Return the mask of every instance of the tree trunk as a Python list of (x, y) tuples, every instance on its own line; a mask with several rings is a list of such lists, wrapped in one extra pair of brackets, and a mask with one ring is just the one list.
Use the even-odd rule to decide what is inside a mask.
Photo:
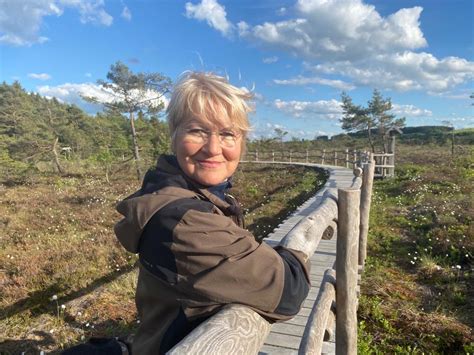
[(375, 153), (375, 148), (372, 138), (371, 128), (372, 128), (369, 124), (368, 127), (368, 137), (369, 143), (371, 147), (373, 153)]
[(134, 159), (136, 167), (137, 177), (138, 180), (141, 180), (141, 175), (142, 177), (140, 166), (140, 162), (139, 149), (138, 145), (136, 132), (134, 122), (133, 112), (130, 112), (129, 114), (131, 129), (132, 138), (133, 146), (134, 152), (133, 150), (134, 155)]
[(52, 150), (54, 158), (54, 162), (60, 174), (64, 174), (64, 170), (61, 166), (59, 160), (59, 155), (57, 151), (58, 138), (57, 136), (53, 144)]

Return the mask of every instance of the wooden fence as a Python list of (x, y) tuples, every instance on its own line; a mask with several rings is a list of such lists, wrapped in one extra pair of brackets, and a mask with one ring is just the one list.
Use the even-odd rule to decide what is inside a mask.
[[(357, 324), (358, 284), (366, 256), (367, 235), (370, 205), (375, 164), (369, 154), (365, 163), (353, 169), (355, 178), (351, 188), (337, 189), (326, 187), (321, 203), (297, 224), (279, 243), (284, 246), (289, 244), (294, 248), (294, 241), (309, 240), (318, 244), (323, 236), (327, 237), (328, 233), (337, 236), (336, 269), (327, 269), (307, 322), (299, 347), (298, 354), (320, 354), (325, 340), (335, 332), (336, 354), (352, 355), (357, 353)], [(225, 307), (200, 325), (172, 349), (168, 354), (258, 354), (271, 328), (271, 324), (254, 311), (242, 305), (232, 304)]]
[(367, 151), (346, 149), (344, 150), (329, 150), (324, 149), (320, 150), (307, 150), (303, 151), (281, 150), (262, 150), (248, 151), (242, 160), (246, 161), (288, 162), (295, 162), (314, 163), (324, 165), (343, 166), (347, 168), (352, 168), (361, 167), (369, 160), (369, 154), (372, 154), (375, 164), (375, 169), (374, 176), (380, 178), (393, 177), (395, 168), (395, 157), (394, 153), (370, 153)]

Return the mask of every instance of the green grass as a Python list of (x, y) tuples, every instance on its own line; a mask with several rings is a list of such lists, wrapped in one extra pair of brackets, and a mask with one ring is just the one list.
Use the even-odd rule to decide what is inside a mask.
[(363, 279), (359, 313), (359, 352), (363, 354), (405, 353), (422, 354), (463, 354), (472, 351), (474, 318), (472, 261), (474, 248), (472, 192), (474, 186), (471, 175), (463, 173), (472, 169), (472, 153), (463, 154), (451, 161), (449, 149), (441, 147), (402, 147), (398, 153), (399, 159), (395, 178), (375, 182), (374, 187), (369, 234), (368, 260)]

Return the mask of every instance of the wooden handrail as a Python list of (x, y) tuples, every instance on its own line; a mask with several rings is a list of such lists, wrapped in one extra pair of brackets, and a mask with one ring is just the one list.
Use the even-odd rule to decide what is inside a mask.
[(320, 291), (314, 304), (307, 322), (298, 353), (301, 354), (321, 354), (325, 334), (328, 329), (332, 329), (331, 320), (333, 319), (334, 315), (332, 308), (333, 303), (336, 301), (336, 274), (334, 269), (327, 269), (324, 275)]
[(242, 305), (232, 304), (226, 306), (216, 314), (201, 324), (179, 343), (170, 350), (167, 354), (177, 355), (192, 354), (256, 354), (262, 346), (271, 328), (271, 324), (254, 311), (249, 308)]
[[(323, 149), (321, 150), (289, 151), (274, 150), (247, 152), (247, 157), (254, 157), (254, 161), (271, 161), (273, 162), (282, 161), (314, 163), (318, 162), (323, 165), (345, 166), (346, 168), (362, 167), (369, 159), (369, 155), (372, 154), (372, 159), (375, 160), (375, 176), (384, 178), (394, 176), (395, 170), (395, 153), (370, 153), (366, 151), (354, 150), (329, 150)], [(342, 152), (342, 156), (337, 154)]]

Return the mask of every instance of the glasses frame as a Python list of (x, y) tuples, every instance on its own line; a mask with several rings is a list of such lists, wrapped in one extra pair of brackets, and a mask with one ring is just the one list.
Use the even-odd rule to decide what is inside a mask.
[[(225, 128), (218, 130), (211, 130), (198, 125), (194, 126), (186, 127), (179, 127), (177, 131), (181, 137), (191, 143), (195, 144), (199, 144), (203, 145), (208, 143), (211, 136), (215, 134), (218, 138), (221, 147), (232, 148), (236, 146), (243, 133), (239, 130), (232, 128)], [(227, 133), (231, 132), (234, 136), (225, 136), (226, 131)]]

